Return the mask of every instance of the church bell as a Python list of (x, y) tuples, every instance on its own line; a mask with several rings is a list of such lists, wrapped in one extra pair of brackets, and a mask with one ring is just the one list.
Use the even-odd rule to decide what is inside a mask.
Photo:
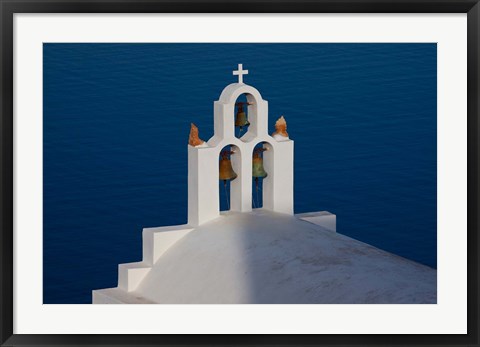
[(264, 178), (268, 175), (264, 168), (263, 163), (263, 157), (259, 154), (267, 149), (264, 148), (258, 148), (254, 150), (252, 165), (252, 175), (257, 181), (259, 177), (260, 178)]
[(245, 126), (251, 125), (247, 119), (247, 116), (244, 110), (244, 105), (251, 105), (251, 103), (245, 102), (238, 102), (237, 104), (236, 102), (237, 108), (237, 112), (235, 118), (235, 126), (240, 128), (241, 129)]
[(221, 157), (219, 165), (219, 179), (224, 181), (225, 185), (227, 180), (233, 180), (238, 177), (237, 176), (237, 175), (234, 171), (229, 156), (235, 152), (228, 150), (226, 150), (221, 152)]

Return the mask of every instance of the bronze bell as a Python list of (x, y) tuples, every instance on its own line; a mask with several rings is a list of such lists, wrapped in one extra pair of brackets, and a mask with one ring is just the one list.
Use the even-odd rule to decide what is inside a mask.
[(246, 105), (251, 105), (251, 103), (245, 102), (239, 102), (235, 104), (239, 107), (237, 107), (237, 112), (235, 118), (235, 125), (236, 127), (240, 127), (241, 129), (245, 126), (251, 125), (247, 118), (247, 116), (244, 110), (243, 106)]
[(260, 154), (262, 152), (266, 150), (265, 148), (258, 148), (254, 150), (252, 165), (252, 176), (255, 177), (256, 181), (258, 181), (258, 178), (264, 178), (268, 176), (268, 175), (264, 168), (263, 163), (263, 159)]
[(252, 175), (255, 179), (256, 201), (256, 205), (254, 200), (252, 198), (252, 202), (255, 208), (256, 206), (260, 207), (259, 202), (260, 204), (259, 195), (259, 178), (264, 178), (268, 176), (268, 175), (264, 168), (263, 163), (263, 159), (261, 155), (262, 152), (267, 150), (268, 149), (261, 147), (263, 148), (255, 148), (253, 153), (252, 168)]
[(227, 156), (232, 154), (235, 152), (228, 150), (226, 150), (221, 152), (221, 158), (219, 164), (219, 179), (224, 181), (225, 185), (227, 180), (233, 180), (238, 177), (237, 176), (233, 169), (230, 158)]

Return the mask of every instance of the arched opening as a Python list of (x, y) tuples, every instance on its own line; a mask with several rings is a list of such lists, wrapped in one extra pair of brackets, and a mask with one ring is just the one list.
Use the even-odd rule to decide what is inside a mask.
[(241, 154), (239, 148), (234, 145), (226, 145), (219, 153), (219, 201), (220, 211), (227, 211), (232, 209), (232, 205), (235, 205), (235, 201), (239, 199), (239, 190), (234, 188), (241, 183), (239, 183), (240, 168), (241, 160)]
[(261, 142), (254, 146), (252, 154), (252, 208), (263, 208), (265, 200), (269, 200), (268, 195), (271, 190), (268, 184), (272, 182), (273, 168), (273, 147), (267, 142)]
[(247, 133), (249, 129), (252, 124), (256, 119), (256, 110), (257, 110), (255, 98), (251, 94), (245, 93), (239, 95), (235, 102), (234, 107), (234, 120), (235, 128), (234, 132), (236, 137), (240, 139)]

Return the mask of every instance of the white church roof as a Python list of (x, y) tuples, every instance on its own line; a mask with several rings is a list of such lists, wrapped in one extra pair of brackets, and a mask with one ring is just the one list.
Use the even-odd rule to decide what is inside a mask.
[(135, 290), (128, 293), (118, 288), (96, 291), (98, 296), (104, 295), (112, 300), (117, 297), (120, 301), (137, 300), (136, 303), (173, 303), (177, 304), (238, 303), (284, 304), (291, 303), (317, 304), (406, 303), (436, 303), (436, 270), (389, 253), (293, 216), (259, 209), (249, 213), (227, 212), (212, 221), (197, 227), (187, 233), (160, 257)]

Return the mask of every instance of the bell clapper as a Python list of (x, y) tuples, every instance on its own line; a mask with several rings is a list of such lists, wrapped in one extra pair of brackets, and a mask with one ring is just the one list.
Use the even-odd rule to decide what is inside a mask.
[(252, 195), (252, 200), (253, 208), (257, 208), (256, 205), (258, 204), (255, 203), (255, 199)]
[(258, 177), (255, 177), (256, 193), (257, 206), (258, 204), (259, 206), (259, 192), (258, 181)]
[(224, 188), (226, 200), (228, 210), (230, 209), (229, 198), (227, 190), (227, 180), (223, 180), (224, 184)]

